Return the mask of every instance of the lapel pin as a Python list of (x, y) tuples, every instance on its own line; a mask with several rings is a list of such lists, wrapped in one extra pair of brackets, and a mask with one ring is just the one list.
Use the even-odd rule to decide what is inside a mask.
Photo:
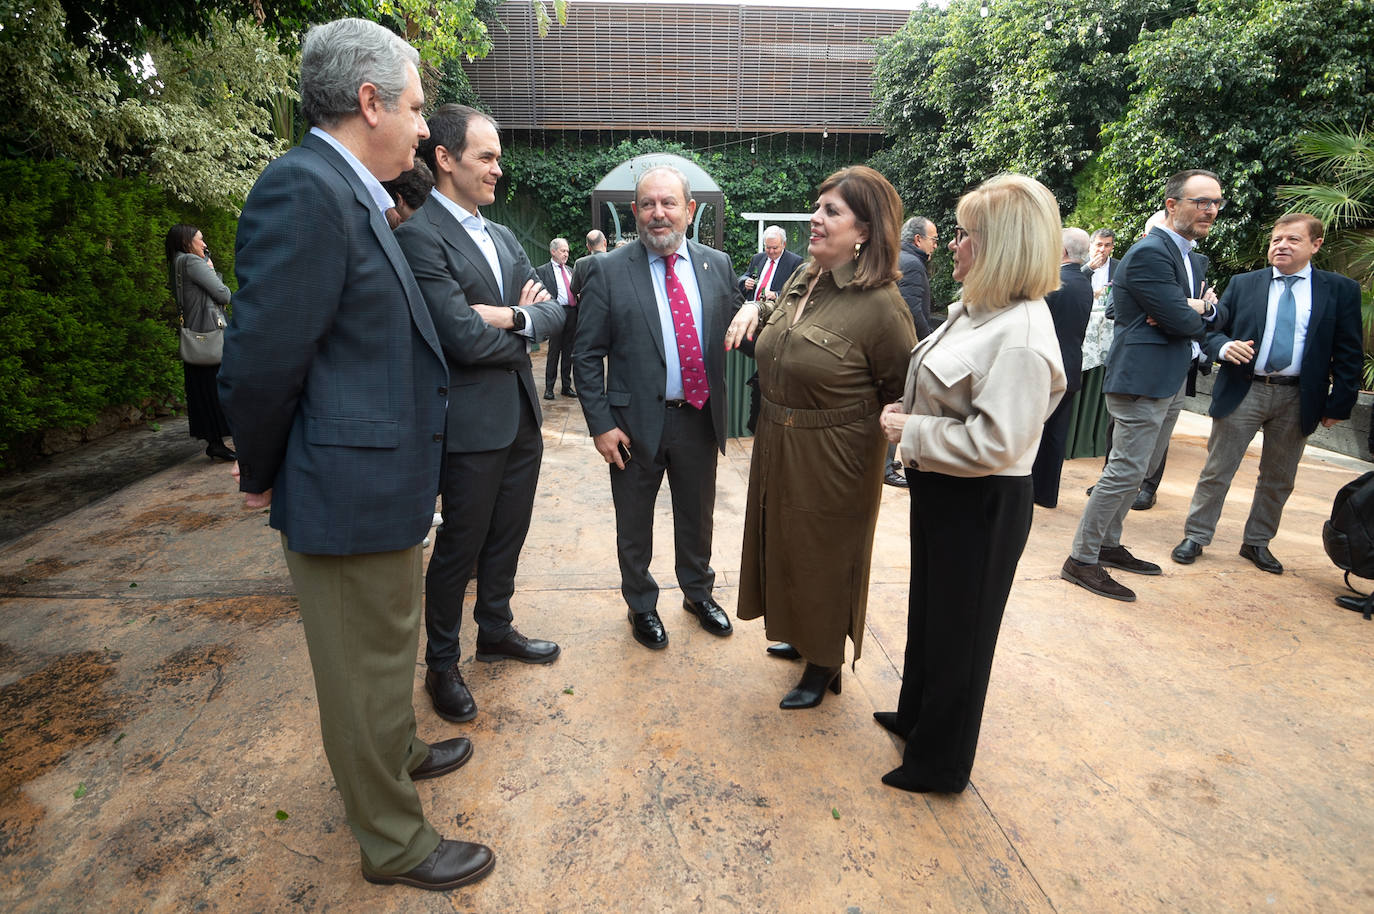
[(709, 271), (709, 263), (703, 263), (703, 270), (705, 271)]

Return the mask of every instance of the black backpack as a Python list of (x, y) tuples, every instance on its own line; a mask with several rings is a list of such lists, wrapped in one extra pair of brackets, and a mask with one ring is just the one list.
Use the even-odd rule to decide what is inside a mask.
[[(1322, 533), (1323, 544), (1326, 552), (1335, 565), (1345, 571), (1345, 583), (1353, 592), (1361, 593), (1350, 584), (1350, 574), (1374, 580), (1374, 471), (1369, 471), (1342, 487), (1335, 496), (1330, 519), (1324, 523)], [(1367, 603), (1374, 607), (1374, 594)], [(1367, 609), (1364, 617), (1369, 618)]]

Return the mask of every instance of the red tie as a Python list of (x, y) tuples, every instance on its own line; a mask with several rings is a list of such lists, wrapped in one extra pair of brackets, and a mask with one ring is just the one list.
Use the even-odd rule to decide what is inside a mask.
[(760, 282), (757, 288), (757, 300), (763, 300), (765, 293), (768, 288), (775, 265), (775, 261), (770, 259)]
[(697, 409), (702, 409), (709, 396), (709, 386), (704, 366), (703, 356), (692, 315), (685, 291), (674, 271), (674, 265), (678, 255), (674, 253), (665, 256), (665, 287), (675, 330), (685, 398), (687, 402)]
[(576, 298), (572, 291), (569, 277), (565, 265), (559, 265), (560, 272), (563, 278), (567, 293), (568, 307), (577, 307)]

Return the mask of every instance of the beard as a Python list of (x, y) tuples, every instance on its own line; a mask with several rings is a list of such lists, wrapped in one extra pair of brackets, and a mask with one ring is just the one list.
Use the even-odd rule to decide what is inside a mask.
[(650, 222), (641, 228), (640, 237), (646, 246), (656, 254), (664, 255), (675, 252), (682, 244), (684, 237), (684, 233), (680, 231), (673, 231), (661, 239), (651, 233), (650, 229), (665, 228), (672, 228), (673, 224), (665, 219)]

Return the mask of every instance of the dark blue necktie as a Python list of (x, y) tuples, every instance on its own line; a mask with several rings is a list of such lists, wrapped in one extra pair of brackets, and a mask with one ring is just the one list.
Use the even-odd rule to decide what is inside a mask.
[(1265, 369), (1269, 373), (1274, 373), (1282, 370), (1290, 365), (1292, 361), (1296, 324), (1296, 302), (1292, 287), (1302, 276), (1279, 276), (1285, 286), (1278, 300), (1275, 321), (1267, 363)]

